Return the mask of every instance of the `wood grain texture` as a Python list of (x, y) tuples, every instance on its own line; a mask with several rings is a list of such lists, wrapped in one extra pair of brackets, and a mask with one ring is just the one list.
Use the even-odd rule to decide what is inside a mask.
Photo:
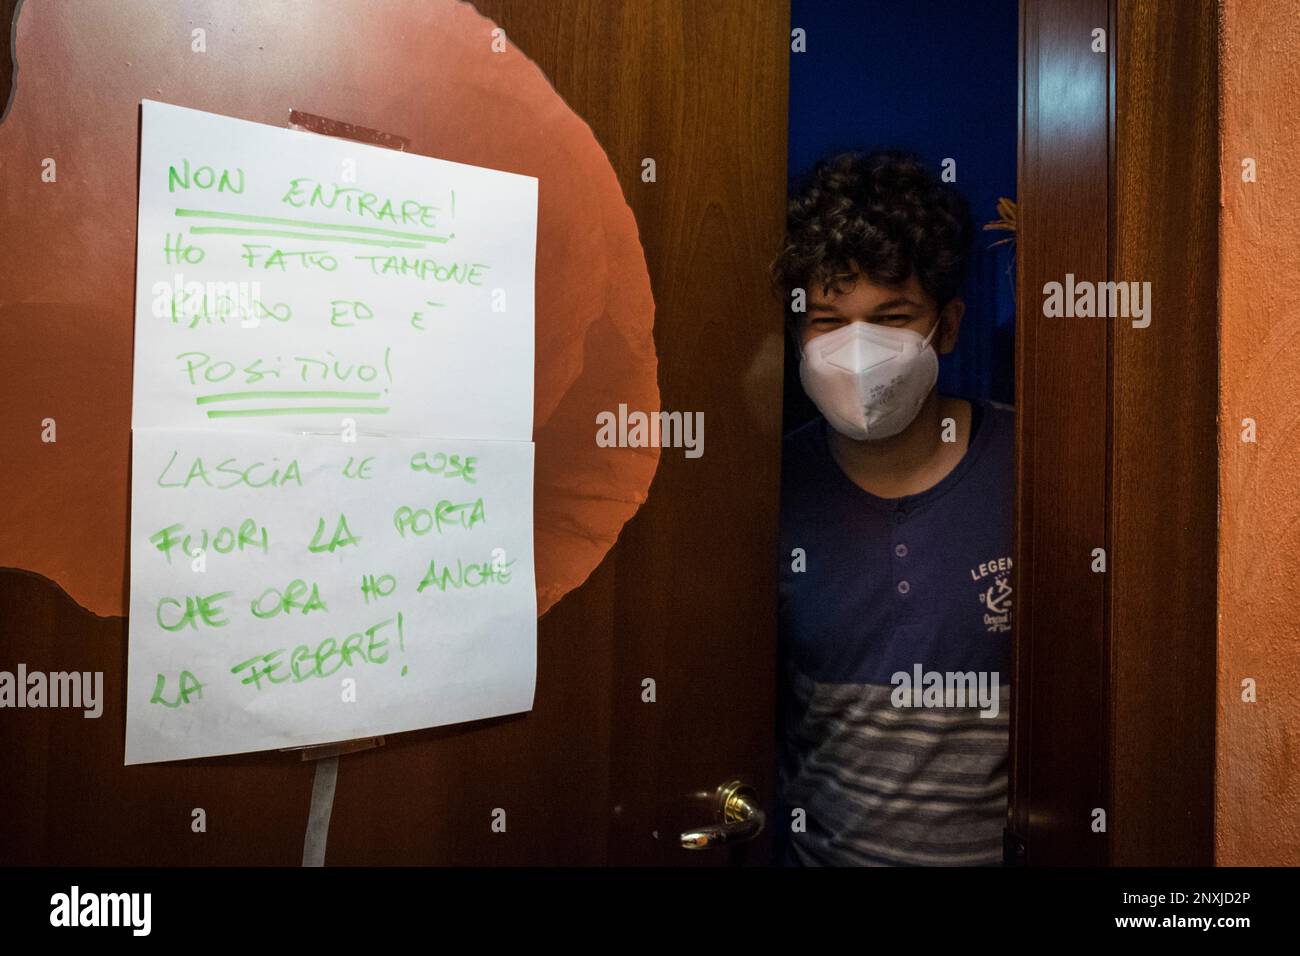
[[(6, 709), (0, 722), (0, 748), (6, 767), (0, 777), (0, 865), (296, 865), (300, 860), (312, 783), (312, 766), (292, 754), (268, 753), (124, 768), (125, 692), (119, 678), (126, 666), (126, 619), (95, 617), (79, 607), (55, 584), (27, 572), (0, 569), (0, 668), (12, 671), (20, 661), (31, 671), (98, 671), (104, 673), (102, 716), (87, 720), (78, 709)], [(190, 829), (196, 808), (207, 814), (207, 833), (195, 833)]]
[(1106, 320), (1044, 317), (1042, 289), (1048, 281), (1064, 282), (1066, 274), (1099, 282), (1107, 274), (1108, 140), (1108, 62), (1089, 48), (1091, 29), (1108, 25), (1107, 0), (1024, 0), (1022, 7), (1022, 104), (1017, 243), (1018, 295), (1017, 353), (1018, 497), (1015, 669), (1013, 688), (1012, 777), (1009, 812), (1013, 830), (1028, 839), (1028, 864), (1101, 864), (1106, 858), (1105, 837), (1090, 831), (1092, 808), (1105, 806), (1105, 575), (1091, 572), (1092, 549), (1106, 546), (1108, 367)]
[(1217, 488), (1219, 136), (1216, 21), (1214, 0), (1120, 0), (1115, 34), (1116, 102), (1112, 276), (1151, 282), (1151, 325), (1141, 329), (1123, 321), (1112, 325), (1109, 623), (1110, 716), (1111, 862), (1116, 865), (1205, 866), (1213, 864), (1214, 800)]
[[(640, 227), (655, 296), (662, 407), (705, 412), (706, 451), (698, 460), (665, 448), (649, 499), (627, 527), (602, 570), (610, 571), (608, 601), (586, 612), (612, 629), (617, 650), (611, 684), (611, 862), (708, 865), (726, 861), (727, 854), (691, 853), (675, 848), (676, 832), (712, 819), (702, 794), (737, 776), (757, 786), (766, 802), (772, 795), (777, 501), (780, 455), (782, 310), (768, 290), (765, 267), (777, 250), (784, 225), (789, 10), (785, 0), (699, 4), (684, 0), (561, 1), (542, 5), (506, 0), (478, 0), (479, 9), (496, 19), (550, 76), (565, 99), (590, 122), (616, 170)], [(766, 845), (738, 849), (735, 858), (761, 863)], [(641, 703), (642, 681), (656, 680), (657, 704)], [(657, 182), (641, 182), (643, 159), (656, 160)]]
[[(1140, 3), (1135, 0), (1026, 0), (1022, 5), (1022, 131), (1019, 180), (1017, 379), (1019, 415), (1016, 650), (1010, 826), (1027, 841), (1029, 865), (1207, 864), (1212, 831), (1216, 367), (1216, 167), (1213, 16), (1211, 2)], [(1067, 273), (1086, 281), (1151, 282), (1152, 323), (1136, 330), (1128, 319), (1043, 317), (1043, 284), (1065, 281)], [(1095, 28), (1106, 29), (1106, 54), (1090, 48)], [(1107, 572), (1092, 571), (1094, 548), (1106, 549)], [(1093, 831), (1094, 810), (1106, 811), (1106, 831)]]

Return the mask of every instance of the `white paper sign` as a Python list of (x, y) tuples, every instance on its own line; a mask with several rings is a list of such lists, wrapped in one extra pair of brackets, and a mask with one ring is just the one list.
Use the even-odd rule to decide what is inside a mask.
[(531, 528), (532, 444), (520, 442), (360, 438), (354, 443), (270, 434), (146, 429), (133, 434), (129, 687), (126, 764), (302, 745), (410, 730), (531, 709), (534, 683), (536, 609)]
[(536, 610), (532, 541), (533, 298), (537, 179), (144, 101), (141, 143), (134, 396), (127, 764), (326, 743), (530, 710), (535, 682)]
[(339, 418), (353, 417), (371, 432), (530, 441), (532, 424), (537, 179), (144, 101), (138, 227), (133, 427), (211, 427), (238, 430), (333, 431)]

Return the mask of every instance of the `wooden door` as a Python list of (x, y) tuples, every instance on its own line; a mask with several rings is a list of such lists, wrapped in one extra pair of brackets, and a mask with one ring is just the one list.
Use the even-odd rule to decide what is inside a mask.
[[(1215, 4), (1207, 0), (1022, 0), (1017, 353), (1018, 459), (1017, 607), (1008, 857), (1028, 864), (1207, 865), (1212, 862), (1215, 644), (1218, 156)], [(1070, 275), (1085, 281), (1150, 282), (1150, 324), (1139, 328), (1126, 318), (1045, 317), (1044, 286)]]
[[(788, 5), (780, 0), (696, 4), (686, 0), (479, 0), (475, 6), (544, 71), (568, 105), (592, 126), (635, 216), (653, 291), (660, 408), (704, 415), (704, 455), (664, 448), (645, 502), (588, 579), (559, 600), (539, 622), (536, 706), (527, 714), (388, 737), (384, 747), (341, 756), (326, 859), (328, 864), (712, 864), (766, 861), (766, 836), (735, 849), (693, 852), (681, 848), (680, 832), (713, 821), (718, 785), (743, 779), (769, 807), (772, 789), (776, 529), (781, 417), (781, 307), (769, 293), (764, 271), (780, 240), (784, 211)], [(314, 767), (289, 754), (268, 753), (123, 768), (127, 622), (89, 614), (48, 578), (19, 569), (0, 570), (0, 666), (104, 672), (107, 708), (98, 721), (54, 710), (11, 712), (0, 725), (0, 862), (24, 864), (297, 864), (301, 859)], [(27, 0), (17, 15), (42, 19), (47, 29), (16, 32), (17, 84), (24, 83), (24, 60), (122, 56), (168, 98), (202, 70), (207, 109), (239, 115), (260, 84), (327, 75), (331, 56), (370, 57), (374, 79), (353, 91), (359, 110), (345, 119), (366, 126), (368, 101), (410, 117), (412, 128), (441, 91), (435, 82), (414, 83), (383, 43), (368, 51), (347, 46), (353, 18), (393, 18), (391, 36), (419, 45), (397, 18), (411, 6), (402, 0), (283, 7), (281, 30), (311, 39), (298, 58), (286, 57), (271, 30), (239, 59), (194, 61), (186, 51), (192, 24), (206, 24), (212, 42), (251, 29), (247, 6), (214, 0), (188, 0), (140, 36), (129, 4), (66, 5)], [(71, 282), (47, 303), (0, 301), (0, 316), (37, 305), (50, 320), (50, 348), (60, 348), (58, 320), (96, 309)], [(134, 169), (97, 170), (82, 156), (87, 219), (112, 190), (133, 189)], [(105, 81), (65, 121), (74, 127), (105, 122), (105, 106), (126, 93)], [(117, 426), (95, 453), (125, 456), (128, 435)], [(127, 501), (107, 500), (88, 506), (86, 514), (125, 517)], [(589, 344), (588, 363), (622, 346), (608, 335)], [(129, 324), (104, 347), (129, 356)], [(32, 240), (7, 232), (1, 241), (8, 255)], [(506, 833), (491, 830), (494, 808), (508, 810)], [(206, 834), (190, 829), (195, 807), (207, 813)], [(59, 557), (84, 561), (74, 540)], [(643, 181), (646, 158), (655, 159), (655, 181)], [(53, 402), (67, 383), (44, 383)]]

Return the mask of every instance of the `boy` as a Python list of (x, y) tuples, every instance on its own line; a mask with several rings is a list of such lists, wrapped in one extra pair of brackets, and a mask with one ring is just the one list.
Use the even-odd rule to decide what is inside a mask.
[(1013, 418), (1008, 407), (941, 396), (936, 390), (938, 356), (954, 349), (965, 306), (959, 296), (975, 231), (966, 201), (908, 153), (843, 154), (820, 163), (790, 202), (785, 247), (772, 267), (788, 305), (795, 290), (805, 290), (807, 311), (789, 311), (789, 329), (801, 353), (800, 379), (822, 415), (784, 440), (781, 502), (780, 687), (777, 852), (785, 865), (999, 865), (1006, 808), (1014, 455)]

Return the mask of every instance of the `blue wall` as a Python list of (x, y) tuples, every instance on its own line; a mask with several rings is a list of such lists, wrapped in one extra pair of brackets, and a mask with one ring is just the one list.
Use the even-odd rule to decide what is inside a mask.
[[(939, 389), (948, 395), (1014, 401), (1012, 336), (1014, 325), (1014, 278), (1010, 245), (988, 248), (1009, 233), (983, 231), (983, 224), (997, 218), (996, 203), (1000, 195), (1015, 199), (1018, 101), (1018, 0), (791, 0), (791, 27), (806, 30), (807, 52), (791, 54), (788, 159), (791, 176), (803, 175), (821, 156), (845, 150), (896, 147), (913, 150), (936, 169), (947, 156), (957, 160), (957, 186), (969, 200), (977, 231), (970, 276), (963, 296), (967, 307), (957, 348), (941, 362)], [(801, 395), (796, 373), (792, 384), (787, 374), (787, 428), (815, 412)]]

